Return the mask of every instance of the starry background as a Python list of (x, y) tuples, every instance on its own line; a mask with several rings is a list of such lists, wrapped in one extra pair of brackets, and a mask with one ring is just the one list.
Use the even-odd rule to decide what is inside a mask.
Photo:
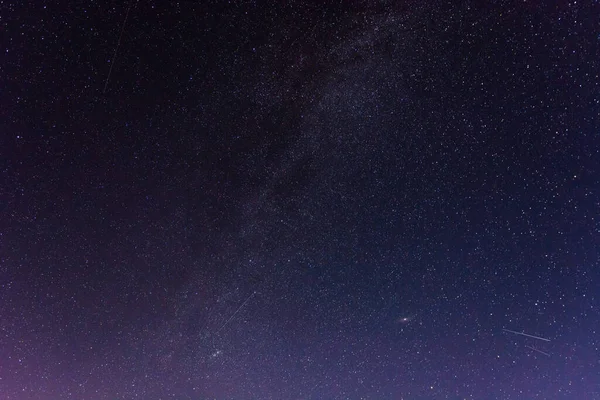
[[(436, 1), (277, 2), (99, 1), (5, 1), (0, 4), (1, 37), (0, 91), (0, 398), (11, 399), (600, 399), (600, 6), (599, 2), (460, 1), (451, 5)], [(506, 332), (503, 328), (538, 336), (546, 341)]]

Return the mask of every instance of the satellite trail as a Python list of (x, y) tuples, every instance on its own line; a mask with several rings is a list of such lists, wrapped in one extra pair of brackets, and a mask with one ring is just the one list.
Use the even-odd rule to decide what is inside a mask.
[(118, 41), (114, 53), (111, 63), (108, 75), (104, 86), (103, 93), (106, 93), (107, 88), (112, 71), (120, 44), (125, 27), (128, 17), (133, 1), (134, 0), (130, 0), (129, 5), (126, 12), (125, 18), (122, 25)]
[(255, 293), (256, 295), (256, 291), (254, 291), (238, 308), (224, 324), (213, 334), (216, 335), (231, 321), (240, 310), (250, 299)]
[(543, 341), (550, 342), (550, 339), (543, 338), (541, 337), (528, 334), (507, 329), (503, 329), (503, 331), (515, 334), (515, 335), (519, 335), (532, 338)]
[(531, 346), (525, 345), (525, 347), (542, 354), (549, 357), (550, 355), (550, 354), (540, 350)]

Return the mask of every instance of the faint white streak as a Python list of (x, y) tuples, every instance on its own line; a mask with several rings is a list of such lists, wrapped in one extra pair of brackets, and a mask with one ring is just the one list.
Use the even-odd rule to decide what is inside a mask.
[(106, 93), (107, 88), (110, 77), (115, 61), (117, 54), (121, 41), (124, 30), (128, 17), (133, 1), (134, 0), (130, 0), (129, 5), (127, 9), (125, 18), (122, 25), (117, 45), (115, 48), (114, 54), (112, 60), (111, 58), (111, 63), (108, 75), (105, 84), (103, 91), (103, 93)]
[(535, 348), (531, 346), (526, 345), (525, 347), (526, 347), (537, 352), (542, 354), (546, 356), (550, 356), (550, 354)]
[(256, 294), (256, 291), (254, 291), (238, 308), (224, 324), (213, 334), (216, 335), (227, 325), (244, 306), (250, 299), (250, 298)]
[(524, 336), (532, 338), (539, 340), (545, 341), (549, 342), (551, 340), (537, 336), (531, 335), (521, 332), (519, 332), (507, 329), (503, 329), (503, 331), (511, 333), (518, 335)]

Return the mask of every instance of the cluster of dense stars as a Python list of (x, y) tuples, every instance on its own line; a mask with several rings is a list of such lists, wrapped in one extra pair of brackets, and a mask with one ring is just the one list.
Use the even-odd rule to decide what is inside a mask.
[(0, 398), (8, 400), (247, 399), (407, 399), (530, 399), (599, 400), (600, 396), (600, 8), (599, 2), (471, 1), (454, 2), (424, 1), (275, 2), (233, 1), (23, 2), (1, 1), (0, 120)]

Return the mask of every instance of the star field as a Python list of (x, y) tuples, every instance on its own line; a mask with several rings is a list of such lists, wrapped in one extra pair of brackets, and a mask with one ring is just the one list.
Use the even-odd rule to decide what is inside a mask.
[(0, 81), (0, 398), (9, 400), (108, 399), (453, 399), (600, 399), (600, 3), (594, 2), (417, 2), (357, 1), (325, 4), (308, 2), (81, 1), (73, 2), (0, 2), (1, 44)]

